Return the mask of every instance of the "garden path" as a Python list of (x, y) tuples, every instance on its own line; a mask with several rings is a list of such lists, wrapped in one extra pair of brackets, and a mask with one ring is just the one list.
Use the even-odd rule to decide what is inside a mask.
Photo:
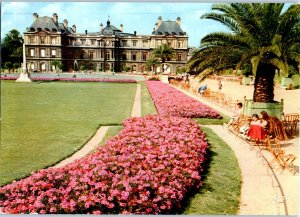
[(137, 88), (136, 92), (135, 99), (132, 112), (131, 117), (141, 117), (141, 84), (137, 84)]
[[(273, 215), (297, 215), (299, 212), (298, 208), (299, 200), (299, 173), (293, 175), (287, 171), (280, 173), (280, 171), (275, 170), (274, 172), (266, 163), (272, 160), (269, 152), (265, 151), (260, 151), (258, 148), (250, 149), (248, 144), (244, 142), (241, 138), (235, 136), (226, 129), (219, 125), (215, 126), (211, 125), (205, 125), (209, 127), (231, 147), (237, 158), (241, 170), (242, 178), (242, 183), (240, 207), (239, 215), (260, 215), (264, 214)], [(218, 105), (193, 94), (175, 87), (182, 92), (191, 97), (228, 116), (232, 116), (232, 112)], [(286, 154), (292, 153), (298, 156), (298, 152), (299, 136), (297, 136), (287, 142), (292, 145), (285, 147)], [(244, 90), (239, 90), (244, 93)], [(293, 101), (289, 99), (288, 102)], [(241, 89), (243, 86), (238, 87)]]
[[(93, 137), (78, 151), (75, 153), (70, 157), (63, 160), (54, 166), (53, 167), (55, 168), (62, 167), (72, 162), (85, 156), (96, 148), (100, 143), (103, 139), (110, 126), (101, 126), (97, 131)], [(135, 98), (131, 115), (131, 117), (141, 117), (141, 84), (137, 84), (137, 86)]]

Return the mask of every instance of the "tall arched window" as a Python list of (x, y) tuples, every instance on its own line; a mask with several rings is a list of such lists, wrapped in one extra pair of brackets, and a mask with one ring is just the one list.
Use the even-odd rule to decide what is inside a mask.
[(105, 59), (110, 59), (110, 52), (111, 51), (107, 50), (105, 52)]

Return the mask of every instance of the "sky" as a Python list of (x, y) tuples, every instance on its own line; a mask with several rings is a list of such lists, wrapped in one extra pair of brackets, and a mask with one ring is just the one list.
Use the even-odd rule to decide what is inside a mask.
[(58, 13), (59, 22), (63, 22), (64, 18), (68, 20), (68, 25), (71, 26), (75, 24), (77, 28), (77, 32), (84, 32), (86, 29), (89, 32), (99, 32), (101, 22), (105, 26), (109, 16), (112, 25), (118, 28), (123, 24), (124, 32), (132, 33), (135, 31), (139, 34), (146, 35), (150, 35), (159, 16), (164, 20), (171, 20), (175, 21), (177, 17), (181, 17), (181, 28), (189, 35), (189, 47), (199, 47), (201, 38), (209, 33), (219, 31), (227, 31), (224, 26), (215, 21), (200, 18), (204, 13), (211, 12), (212, 3), (176, 3), (142, 2), (50, 2), (2, 2), (1, 13), (1, 39), (12, 29), (17, 29), (21, 34), (33, 23), (33, 13), (38, 13), (39, 17), (44, 16), (48, 16), (52, 17), (52, 13)]

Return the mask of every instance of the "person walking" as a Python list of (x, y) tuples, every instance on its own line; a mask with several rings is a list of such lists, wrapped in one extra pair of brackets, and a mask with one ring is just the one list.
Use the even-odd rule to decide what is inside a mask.
[(219, 93), (222, 89), (223, 84), (221, 80), (219, 80), (218, 85), (218, 87)]

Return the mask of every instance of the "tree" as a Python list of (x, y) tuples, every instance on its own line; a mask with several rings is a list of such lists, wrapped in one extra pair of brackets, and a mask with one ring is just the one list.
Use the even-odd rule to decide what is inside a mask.
[(57, 66), (59, 69), (60, 70), (62, 71), (64, 69), (64, 65), (61, 63), (60, 62)]
[(13, 65), (14, 71), (19, 68), (19, 63), (14, 63)]
[(10, 70), (12, 66), (11, 62), (5, 62), (4, 64), (4, 68)]
[(200, 18), (216, 20), (227, 26), (231, 32), (219, 32), (208, 34), (202, 39), (199, 51), (194, 54), (188, 63), (189, 70), (196, 67), (201, 71), (205, 70), (211, 72), (229, 68), (236, 68), (236, 70), (245, 65), (250, 63), (255, 79), (253, 98), (254, 102), (273, 102), (274, 96), (274, 78), (276, 70), (280, 70), (283, 74), (288, 75), (288, 65), (298, 66), (300, 61), (300, 5), (294, 4), (289, 7), (286, 11), (283, 11), (284, 4), (280, 3), (256, 3), (252, 4), (246, 3), (234, 3), (230, 4), (214, 4), (212, 8), (215, 12), (205, 14)]
[(60, 61), (55, 59), (56, 60), (51, 61), (51, 66), (52, 64), (55, 68), (55, 71), (60, 63)]
[(154, 70), (156, 66), (160, 64), (160, 60), (156, 57), (153, 56), (149, 58), (146, 63), (146, 67), (152, 71), (152, 72), (156, 72)]
[[(175, 50), (173, 48), (166, 44), (164, 44), (154, 49), (152, 55), (153, 53), (153, 56), (160, 59), (162, 63), (162, 66), (168, 58), (169, 59), (170, 59), (174, 57), (175, 55)], [(162, 67), (163, 73), (164, 71), (164, 67)]]
[(23, 51), (23, 43), (24, 41), (18, 30), (13, 29), (7, 33), (1, 43), (1, 50), (2, 62), (7, 62), (16, 63), (16, 62), (20, 64), (22, 59)]

